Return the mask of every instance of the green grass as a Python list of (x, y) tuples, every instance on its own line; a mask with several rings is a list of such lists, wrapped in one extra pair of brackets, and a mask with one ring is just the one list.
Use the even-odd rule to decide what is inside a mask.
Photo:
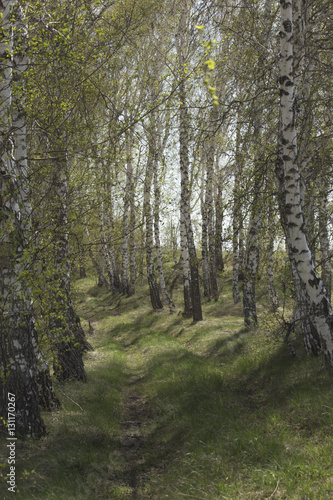
[[(293, 340), (298, 357), (293, 360), (281, 340), (263, 327), (255, 330), (244, 330), (241, 306), (232, 303), (228, 280), (219, 302), (207, 302), (203, 304), (204, 320), (195, 324), (178, 313), (171, 315), (167, 309), (156, 313), (151, 310), (147, 289), (143, 288), (132, 298), (116, 297), (97, 287), (87, 278), (76, 283), (76, 302), (85, 328), (91, 322), (96, 332), (88, 339), (96, 349), (86, 355), (85, 363), (89, 378), (88, 384), (73, 383), (57, 386), (62, 405), (61, 410), (44, 415), (49, 434), (39, 441), (26, 440), (17, 443), (17, 485), (22, 499), (181, 499), (333, 499), (333, 376), (326, 371), (323, 358), (306, 358), (299, 338)], [(0, 483), (0, 498), (9, 498), (4, 483)], [(5, 443), (1, 445), (1, 464), (6, 461)], [(180, 290), (174, 290), (175, 304), (181, 304)], [(262, 304), (258, 309), (261, 320), (267, 315)], [(7, 472), (5, 466), (0, 469), (3, 475)]]

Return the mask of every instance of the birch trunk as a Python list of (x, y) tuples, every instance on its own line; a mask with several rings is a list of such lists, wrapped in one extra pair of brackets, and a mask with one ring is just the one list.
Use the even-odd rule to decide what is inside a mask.
[(127, 150), (127, 172), (129, 187), (129, 256), (129, 269), (130, 273), (128, 285), (128, 291), (127, 295), (130, 296), (134, 295), (135, 291), (136, 273), (136, 257), (135, 234), (135, 187), (133, 171), (133, 166), (132, 151), (134, 136), (134, 129), (131, 127), (128, 139), (126, 144)]
[[(267, 227), (269, 233), (268, 237), (267, 254), (267, 277), (266, 275), (267, 282), (267, 286), (270, 300), (271, 308), (272, 312), (276, 312), (278, 308), (279, 304), (278, 298), (275, 287), (274, 280), (274, 249), (275, 231), (272, 231), (270, 227)], [(268, 212), (268, 221), (272, 221), (274, 216), (270, 205)]]
[(262, 214), (262, 210), (260, 205), (254, 202), (250, 221), (247, 244), (246, 263), (244, 273), (243, 298), (243, 303), (244, 319), (245, 325), (251, 327), (256, 326), (258, 322), (257, 318), (255, 289), (259, 265), (259, 249), (260, 233)]
[(87, 221), (85, 224), (85, 233), (87, 238), (88, 250), (89, 255), (90, 259), (91, 260), (96, 272), (98, 285), (108, 287), (108, 282), (104, 275), (104, 273), (98, 261), (97, 261), (92, 248), (93, 244), (91, 239), (89, 230), (87, 226)]
[(240, 240), (240, 217), (241, 219), (240, 210), (239, 193), (240, 187), (241, 165), (239, 157), (239, 146), (240, 136), (239, 131), (237, 131), (236, 148), (236, 159), (234, 183), (233, 200), (233, 218), (232, 222), (233, 234), (232, 238), (233, 250), (233, 268), (232, 283), (233, 299), (235, 304), (239, 303), (241, 299), (239, 291), (240, 257), (240, 250), (239, 246)]
[(217, 275), (216, 268), (216, 259), (215, 244), (216, 240), (214, 230), (214, 218), (213, 195), (213, 180), (214, 168), (215, 146), (214, 128), (216, 117), (216, 113), (213, 111), (210, 135), (208, 144), (207, 159), (207, 172), (206, 195), (207, 216), (208, 224), (208, 237), (209, 259), (209, 277), (211, 293), (214, 300), (218, 300), (219, 295), (216, 276)]
[(128, 295), (130, 296), (135, 294), (136, 276), (136, 254), (135, 231), (136, 216), (135, 211), (135, 205), (134, 186), (133, 186), (131, 199), (130, 204), (130, 210), (129, 233), (129, 260), (130, 274), (129, 287), (129, 291)]
[(332, 280), (331, 265), (331, 257), (330, 240), (328, 232), (329, 216), (327, 207), (328, 205), (328, 198), (327, 187), (322, 190), (324, 191), (319, 197), (319, 211), (318, 215), (319, 219), (319, 239), (320, 243), (321, 263), (321, 277), (327, 293), (328, 299), (331, 300), (331, 284)]
[[(182, 237), (184, 248), (184, 259), (181, 260), (186, 264), (186, 252), (188, 251), (190, 270), (190, 282), (192, 313), (194, 321), (202, 320), (202, 313), (200, 291), (198, 263), (191, 220), (190, 207), (190, 195), (189, 172), (190, 163), (189, 158), (189, 134), (190, 122), (187, 105), (186, 76), (184, 71), (186, 60), (185, 56), (187, 39), (187, 27), (189, 11), (189, 6), (186, 0), (182, 5), (178, 30), (176, 37), (176, 45), (180, 75), (179, 88), (179, 97), (180, 101), (179, 110), (179, 149), (181, 180), (181, 204), (180, 208), (181, 218)], [(187, 290), (184, 282), (184, 293), (185, 311), (188, 306), (188, 298), (185, 294)], [(184, 268), (183, 272), (185, 276), (186, 271)], [(185, 236), (187, 241), (187, 246), (185, 243)]]
[(215, 198), (215, 240), (216, 262), (216, 268), (221, 271), (225, 270), (224, 269), (224, 262), (222, 249), (223, 241), (222, 231), (223, 229), (223, 202), (222, 177), (222, 173), (218, 169), (216, 173), (215, 192), (214, 196)]
[(305, 0), (293, 0), (293, 64), (294, 86), (294, 106), (295, 124), (297, 136), (297, 160), (301, 177), (300, 181), (301, 185), (300, 189), (301, 203), (304, 220), (304, 230), (312, 257), (314, 263), (316, 259), (315, 252), (316, 230), (314, 204), (314, 189), (310, 185), (306, 186), (303, 180), (311, 174), (311, 166), (308, 158), (311, 154), (310, 150), (312, 146), (310, 143), (313, 132), (313, 115), (311, 99), (311, 77), (314, 67), (313, 61), (309, 53), (305, 35), (307, 20), (307, 9)]
[(115, 237), (114, 232), (113, 209), (112, 196), (112, 192), (110, 188), (109, 190), (110, 200), (108, 208), (104, 214), (107, 230), (106, 232), (109, 252), (113, 271), (114, 285), (117, 292), (121, 291), (121, 282), (119, 276), (119, 270), (116, 258), (115, 250), (114, 245)]
[[(13, 27), (12, 8), (17, 8), (16, 14), (19, 18), (19, 25), (22, 19), (15, 1), (3, 0), (0, 4), (0, 11), (2, 18), (3, 36), (0, 45), (1, 68), (0, 73), (0, 96), (1, 100), (0, 117), (1, 140), (0, 147), (1, 162), (0, 177), (0, 209), (2, 215), (0, 219), (1, 238), (0, 243), (0, 286), (1, 290), (0, 301), (0, 416), (6, 421), (8, 417), (8, 393), (13, 394), (15, 398), (15, 435), (38, 436), (45, 434), (45, 428), (39, 409), (39, 403), (37, 353), (38, 348), (31, 297), (27, 284), (23, 281), (23, 272), (26, 264), (24, 254), (27, 243), (27, 229), (30, 223), (31, 208), (28, 199), (25, 121), (24, 113), (19, 107), (14, 114), (14, 123), (22, 125), (22, 129), (13, 136), (11, 127), (12, 85), (13, 47), (17, 52), (16, 59), (21, 49), (13, 46)], [(21, 60), (21, 68), (16, 67), (16, 71), (24, 71), (27, 61)], [(20, 31), (22, 27), (16, 26), (16, 30)], [(16, 65), (20, 62), (16, 60)]]
[(68, 221), (67, 209), (68, 197), (68, 190), (67, 157), (64, 163), (56, 165), (57, 172), (55, 174), (53, 183), (55, 199), (55, 205), (57, 224), (57, 232), (55, 235), (55, 242), (56, 246), (55, 255), (55, 290), (56, 294), (54, 306), (53, 317), (51, 323), (54, 334), (56, 351), (55, 354), (54, 369), (56, 376), (60, 381), (72, 380), (87, 381), (87, 376), (83, 364), (82, 353), (90, 348), (89, 344), (86, 342), (85, 337), (79, 318), (74, 311), (72, 303), (70, 287), (71, 281), (69, 256)]
[(281, 128), (280, 133), (282, 145), (278, 153), (278, 174), (283, 176), (283, 211), (282, 218), (285, 218), (287, 235), (289, 241), (290, 259), (294, 259), (297, 272), (302, 286), (307, 293), (313, 314), (313, 334), (318, 341), (328, 363), (333, 365), (333, 322), (331, 306), (325, 289), (321, 280), (315, 270), (304, 230), (304, 218), (302, 209), (301, 196), (300, 173), (297, 161), (297, 137), (295, 123), (294, 108), (293, 51), (293, 34), (292, 1), (280, 0), (281, 10), (281, 29), (280, 33), (281, 45), (280, 74), (280, 102)]
[[(151, 301), (152, 306), (155, 310), (163, 308), (159, 293), (159, 289), (157, 284), (154, 266), (153, 243), (153, 217), (151, 207), (151, 190), (155, 157), (155, 148), (150, 144), (147, 163), (144, 191), (144, 212), (146, 224), (146, 255), (147, 275)], [(153, 140), (152, 136), (149, 140)]]
[[(206, 167), (204, 166), (202, 170), (201, 187), (200, 198), (201, 196), (201, 206), (202, 228), (202, 236), (201, 240), (202, 252), (202, 276), (204, 295), (206, 297), (210, 300), (211, 296), (211, 291), (209, 275), (208, 256), (208, 219), (207, 206), (205, 198), (205, 173)], [(203, 163), (205, 164), (205, 160)]]
[(189, 164), (188, 137), (189, 121), (186, 103), (186, 97), (185, 80), (182, 80), (179, 87), (181, 104), (180, 105), (180, 157), (181, 179), (181, 210), (184, 222), (188, 247), (191, 281), (190, 280), (191, 294), (192, 313), (194, 321), (198, 321), (202, 320), (202, 314), (199, 279), (198, 262), (194, 241), (190, 211), (189, 180)]
[(183, 212), (181, 210), (180, 215), (180, 234), (181, 260), (183, 279), (184, 305), (184, 316), (192, 317), (192, 310), (191, 287), (191, 276), (189, 258), (188, 246), (184, 216)]
[(104, 215), (106, 220), (107, 230), (107, 237), (108, 245), (111, 261), (113, 272), (114, 285), (117, 292), (121, 291), (121, 285), (119, 277), (119, 273), (114, 245), (113, 243), (114, 239), (113, 225), (112, 208), (111, 213), (107, 212)]
[[(128, 276), (129, 257), (128, 253), (129, 233), (129, 217), (131, 201), (132, 183), (133, 168), (132, 163), (132, 153), (131, 149), (132, 139), (132, 132), (131, 130), (126, 139), (126, 182), (124, 198), (123, 217), (123, 230), (122, 253), (122, 265), (121, 274), (122, 290), (123, 294), (129, 295), (130, 288)], [(127, 119), (127, 115), (125, 112), (125, 120)]]
[(114, 292), (116, 291), (114, 273), (111, 256), (109, 250), (106, 239), (105, 224), (104, 209), (102, 202), (99, 208), (99, 223), (101, 243), (102, 254), (106, 267), (107, 274), (109, 279), (108, 287)]
[[(22, 95), (16, 91), (12, 100), (12, 120), (15, 166), (18, 181), (20, 213), (23, 235), (25, 241), (24, 246), (29, 247), (28, 235), (32, 233), (32, 209), (29, 197), (29, 186), (28, 175), (29, 173), (27, 155), (27, 134), (26, 117), (24, 107), (24, 99)], [(17, 2), (14, 9), (15, 15), (15, 26), (14, 43), (15, 49), (13, 57), (13, 85), (19, 88), (22, 84), (22, 74), (28, 68), (29, 60), (26, 48), (23, 43), (27, 40), (26, 26), (25, 28), (22, 9)], [(35, 353), (37, 361), (37, 380), (39, 396), (39, 403), (45, 411), (50, 411), (61, 405), (55, 394), (52, 384), (49, 368), (38, 345), (38, 340), (36, 336), (37, 341), (34, 345)], [(29, 268), (33, 263), (26, 261), (24, 267)], [(31, 307), (31, 313), (34, 318), (33, 305)], [(29, 289), (26, 293), (30, 294)]]
[(127, 295), (129, 290), (128, 275), (128, 262), (129, 264), (128, 255), (128, 226), (129, 206), (130, 202), (129, 199), (129, 193), (128, 182), (126, 186), (123, 211), (123, 223), (122, 252), (122, 256), (121, 279), (121, 285), (123, 294)]
[(163, 266), (162, 253), (160, 239), (160, 231), (159, 227), (160, 217), (160, 190), (158, 181), (157, 168), (157, 164), (155, 164), (154, 173), (154, 191), (155, 195), (154, 218), (154, 225), (155, 239), (157, 262), (157, 269), (159, 278), (159, 282), (162, 295), (164, 300), (168, 306), (171, 313), (175, 312), (176, 310), (175, 306), (172, 300), (167, 291), (165, 282)]

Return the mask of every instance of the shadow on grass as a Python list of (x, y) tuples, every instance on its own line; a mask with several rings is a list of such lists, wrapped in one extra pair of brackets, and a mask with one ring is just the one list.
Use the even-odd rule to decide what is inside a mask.
[[(251, 471), (276, 470), (278, 464), (281, 476), (289, 474), (288, 467), (302, 468), (308, 465), (308, 459), (299, 443), (305, 439), (316, 439), (332, 433), (333, 411), (323, 417), (323, 409), (331, 399), (333, 384), (327, 375), (320, 360), (299, 359), (294, 361), (283, 346), (276, 349), (275, 353), (256, 359), (250, 357), (242, 363), (242, 346), (232, 354), (239, 361), (238, 368), (227, 371), (220, 370), (208, 360), (191, 353), (170, 352), (157, 354), (147, 362), (144, 384), (154, 387), (156, 392), (150, 403), (156, 424), (155, 428), (148, 438), (145, 463), (153, 467), (169, 468), (171, 474), (176, 475), (181, 483), (182, 477), (204, 468), (203, 463), (211, 453), (215, 456), (215, 466), (209, 464), (198, 482), (198, 491), (202, 489), (202, 481), (208, 480), (210, 485), (216, 484), (216, 466), (222, 478), (241, 470), (245, 476)], [(230, 341), (242, 338), (244, 331), (216, 342), (209, 352), (211, 356), (223, 356), (223, 350)], [(264, 474), (256, 472), (258, 484), (266, 481), (267, 492), (272, 491), (276, 485), (274, 473), (264, 480)], [(294, 484), (289, 484), (291, 491), (296, 490), (299, 479), (295, 475)], [(308, 472), (309, 478), (318, 473), (309, 468)], [(317, 374), (315, 379), (309, 378), (308, 373)]]
[(227, 347), (232, 347), (232, 353), (235, 355), (240, 355), (244, 348), (247, 343), (242, 339), (249, 333), (244, 329), (238, 332), (225, 336), (219, 339), (210, 347), (206, 350), (205, 356), (209, 358), (214, 357), (225, 358), (223, 357), (230, 356), (230, 352)]
[[(128, 385), (129, 375), (125, 363), (117, 358), (119, 353), (111, 351), (110, 355), (93, 353), (89, 356), (95, 356), (94, 362), (89, 370), (89, 380), (87, 384), (78, 383), (56, 384), (56, 391), (62, 401), (62, 409), (43, 415), (48, 431), (47, 436), (36, 442), (30, 440), (18, 442), (17, 471), (17, 485), (22, 499), (72, 499), (109, 498), (108, 491), (113, 486), (114, 472), (111, 468), (112, 456), (118, 453), (121, 448), (119, 422), (122, 416), (123, 387)], [(119, 463), (120, 473), (123, 464)]]

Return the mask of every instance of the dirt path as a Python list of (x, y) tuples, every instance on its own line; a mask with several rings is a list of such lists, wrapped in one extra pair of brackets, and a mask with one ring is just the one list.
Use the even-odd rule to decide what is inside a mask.
[(147, 450), (147, 439), (149, 435), (149, 415), (148, 402), (144, 397), (140, 396), (139, 386), (141, 378), (133, 377), (124, 389), (124, 398), (122, 406), (122, 416), (120, 422), (120, 446), (118, 451), (120, 467), (115, 473), (112, 482), (116, 483), (122, 492), (118, 497), (124, 499), (141, 499), (150, 497), (143, 494), (140, 487), (144, 481), (145, 478), (149, 479), (149, 466), (146, 462)]
[(145, 423), (146, 415), (144, 402), (130, 390), (127, 395), (124, 405), (124, 416), (126, 419), (121, 422), (121, 450), (126, 464), (126, 468), (124, 474), (127, 480), (128, 484), (132, 490), (131, 494), (132, 498), (138, 498), (138, 487), (140, 480), (140, 473), (142, 473), (145, 467), (144, 451), (145, 443), (147, 435), (145, 431)]

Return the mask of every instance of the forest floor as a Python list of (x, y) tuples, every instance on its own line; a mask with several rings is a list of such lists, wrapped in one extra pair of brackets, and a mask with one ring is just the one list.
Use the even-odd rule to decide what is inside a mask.
[[(322, 358), (307, 358), (299, 339), (292, 339), (298, 357), (292, 358), (280, 335), (272, 333), (273, 324), (265, 307), (266, 294), (262, 291), (259, 313), (262, 327), (247, 331), (243, 325), (241, 304), (234, 305), (231, 298), (230, 281), (226, 280), (219, 301), (203, 302), (204, 320), (195, 324), (182, 316), (181, 311), (171, 315), (167, 309), (157, 312), (151, 310), (147, 288), (142, 287), (134, 297), (115, 296), (95, 285), (91, 278), (76, 281), (76, 305), (87, 333), (89, 320), (94, 330), (88, 337), (95, 350), (85, 354), (85, 364), (89, 379), (87, 383), (56, 384), (57, 393), (62, 403), (61, 409), (43, 416), (49, 433), (43, 439), (19, 441), (16, 448), (18, 498), (27, 499), (194, 499), (198, 500), (231, 499), (333, 499), (333, 375), (327, 372)], [(6, 443), (0, 443), (0, 499), (11, 498), (4, 481), (8, 469)], [(173, 293), (176, 304), (182, 303), (180, 290)]]

